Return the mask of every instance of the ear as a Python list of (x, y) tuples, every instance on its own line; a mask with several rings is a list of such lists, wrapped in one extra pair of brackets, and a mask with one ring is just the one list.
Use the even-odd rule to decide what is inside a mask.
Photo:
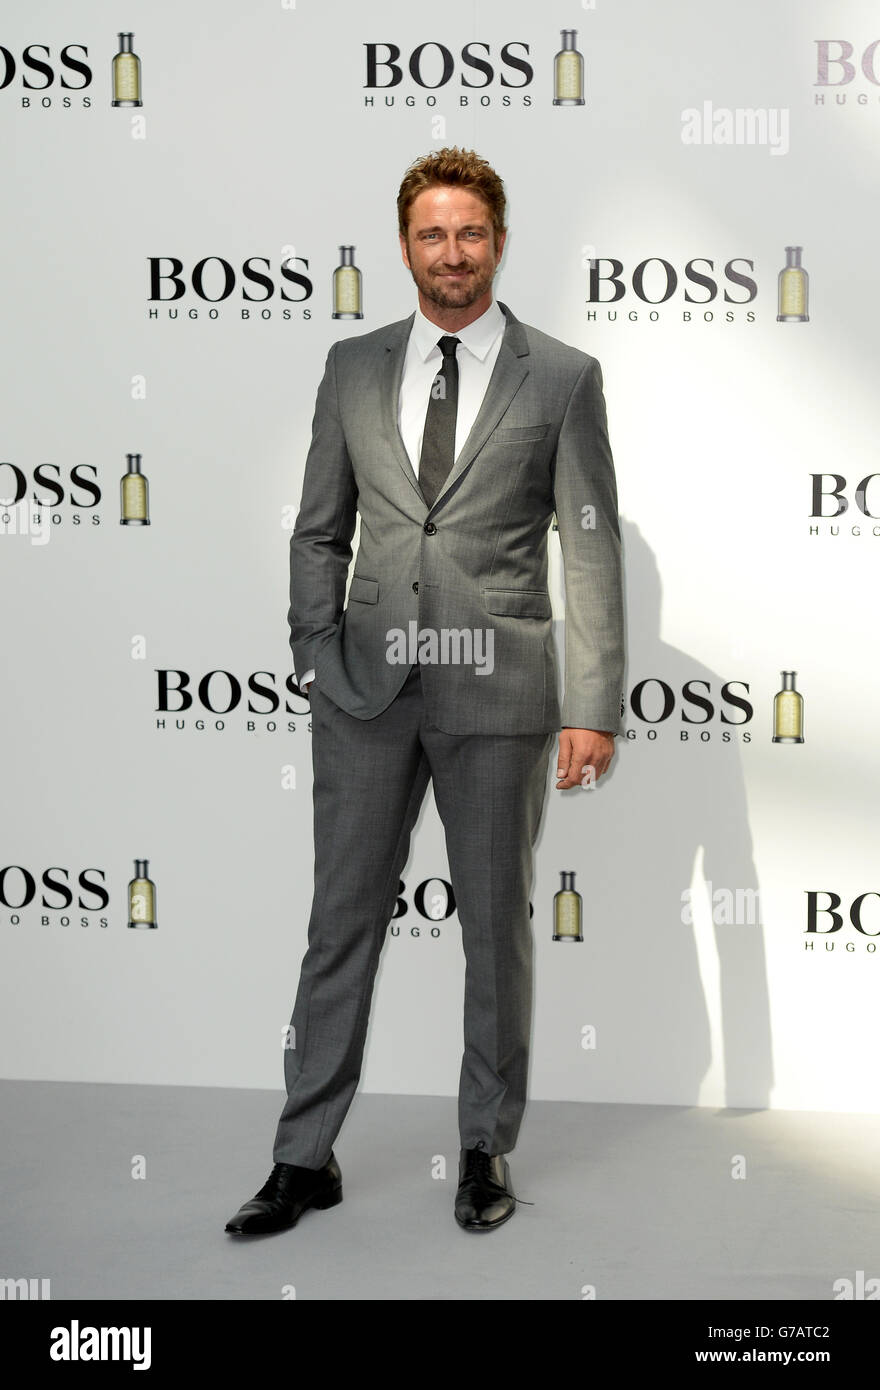
[(405, 266), (409, 269), (411, 268), (407, 252), (407, 245), (405, 236), (399, 233), (399, 240), (403, 262)]

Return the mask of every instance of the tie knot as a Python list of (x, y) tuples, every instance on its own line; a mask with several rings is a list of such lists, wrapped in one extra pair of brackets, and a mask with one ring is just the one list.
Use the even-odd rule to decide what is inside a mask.
[(454, 355), (460, 339), (454, 336), (444, 336), (439, 339), (438, 344), (441, 350), (444, 359)]

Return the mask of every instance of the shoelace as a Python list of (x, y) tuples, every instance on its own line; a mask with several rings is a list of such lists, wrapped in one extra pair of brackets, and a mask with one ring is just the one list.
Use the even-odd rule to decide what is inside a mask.
[(463, 1181), (471, 1179), (489, 1180), (494, 1182), (491, 1171), (491, 1156), (480, 1146), (466, 1152)]
[[(488, 1180), (497, 1185), (491, 1174), (490, 1161), (491, 1157), (486, 1150), (484, 1141), (479, 1141), (473, 1149), (466, 1151), (465, 1170), (463, 1175), (462, 1182), (479, 1179)], [(523, 1205), (534, 1205), (534, 1203), (525, 1201), (514, 1196), (514, 1201)]]
[(275, 1164), (266, 1182), (256, 1195), (256, 1199), (269, 1199), (278, 1196), (282, 1188), (284, 1178), (288, 1170), (282, 1164)]

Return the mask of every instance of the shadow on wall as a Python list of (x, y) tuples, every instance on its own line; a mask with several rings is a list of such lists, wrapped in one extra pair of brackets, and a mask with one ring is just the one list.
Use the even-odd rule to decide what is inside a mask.
[[(746, 723), (747, 710), (722, 697), (722, 685), (732, 682), (728, 695), (752, 704), (747, 670), (713, 671), (694, 656), (660, 639), (662, 589), (655, 557), (636, 526), (622, 521), (627, 605), (627, 700), (643, 680), (642, 719), (627, 706), (626, 726), (636, 738), (620, 737), (613, 769), (595, 793), (566, 792), (590, 802), (576, 818), (586, 932), (596, 933), (595, 968), (599, 975), (589, 982), (589, 1014), (602, 1045), (590, 1098), (695, 1105), (712, 1062), (707, 989), (717, 991), (713, 1011), (720, 1009), (725, 1105), (761, 1109), (769, 1104), (773, 1067), (763, 928), (740, 752), (746, 730), (752, 740), (770, 736), (769, 714), (758, 707)], [(696, 925), (683, 919), (683, 900), (701, 855), (708, 900), (694, 882)], [(688, 683), (713, 711), (682, 699), (682, 688)], [(667, 718), (659, 719), (669, 699), (657, 682), (664, 681), (675, 700)], [(742, 922), (724, 920), (738, 912)], [(695, 584), (693, 602), (701, 601)]]

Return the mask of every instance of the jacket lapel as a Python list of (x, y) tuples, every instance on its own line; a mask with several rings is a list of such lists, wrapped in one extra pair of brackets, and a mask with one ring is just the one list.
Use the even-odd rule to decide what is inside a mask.
[(470, 465), (498, 423), (528, 372), (528, 345), (524, 328), (504, 304), (498, 301), (507, 321), (495, 365), (482, 403), (472, 427), (434, 505), (438, 504)]
[(417, 483), (399, 428), (398, 411), (400, 389), (407, 347), (415, 313), (395, 324), (389, 329), (386, 341), (384, 359), (380, 368), (380, 408), (384, 437), (390, 441), (395, 460), (424, 507), (425, 502)]

